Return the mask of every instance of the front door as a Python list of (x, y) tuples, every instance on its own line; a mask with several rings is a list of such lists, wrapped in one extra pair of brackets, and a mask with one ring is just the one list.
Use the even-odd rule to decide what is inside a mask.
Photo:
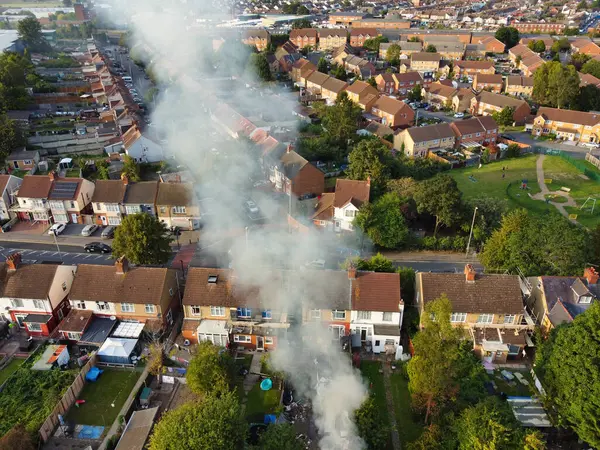
[(107, 224), (107, 220), (106, 216), (101, 216), (101, 221), (103, 226), (106, 226)]
[(14, 167), (15, 169), (19, 169), (18, 161), (14, 161)]
[(362, 330), (361, 328), (361, 341), (366, 341), (367, 337), (367, 330), (363, 328)]
[(264, 338), (260, 336), (257, 336), (257, 350), (263, 350), (264, 348)]
[(71, 219), (72, 223), (76, 224), (77, 222), (78, 224), (78, 218), (77, 214), (72, 213), (71, 215)]

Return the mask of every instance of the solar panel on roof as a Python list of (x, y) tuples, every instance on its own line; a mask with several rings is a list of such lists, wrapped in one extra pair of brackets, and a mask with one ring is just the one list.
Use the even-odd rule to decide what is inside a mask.
[(73, 198), (77, 190), (78, 186), (78, 182), (62, 182), (58, 183), (55, 183), (51, 196), (52, 198), (61, 199), (69, 199)]

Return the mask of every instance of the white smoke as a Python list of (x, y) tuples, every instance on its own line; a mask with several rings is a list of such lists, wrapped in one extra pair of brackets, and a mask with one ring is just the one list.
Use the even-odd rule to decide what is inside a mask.
[[(197, 181), (197, 192), (201, 198), (212, 197), (212, 213), (202, 233), (211, 239), (200, 243), (201, 247), (211, 246), (217, 241), (231, 239), (226, 230), (242, 230), (233, 240), (230, 252), (237, 285), (254, 292), (261, 307), (284, 312), (301, 323), (310, 308), (329, 309), (334, 300), (341, 305), (336, 309), (350, 310), (351, 288), (346, 274), (332, 271), (298, 270), (302, 265), (317, 258), (337, 240), (327, 233), (289, 234), (283, 213), (280, 226), (253, 227), (244, 231), (243, 200), (252, 186), (249, 178), (257, 169), (257, 155), (247, 143), (226, 138), (211, 120), (211, 110), (225, 102), (244, 115), (269, 116), (282, 119), (298, 105), (292, 95), (276, 87), (264, 88), (254, 81), (248, 81), (241, 48), (231, 45), (227, 59), (213, 52), (213, 40), (239, 41), (239, 33), (216, 28), (204, 20), (230, 19), (227, 6), (209, 6), (205, 0), (196, 3), (156, 0), (122, 0), (112, 6), (111, 11), (116, 22), (129, 22), (135, 49), (147, 53), (152, 70), (163, 80), (169, 80), (158, 99), (152, 118), (153, 127), (166, 142), (166, 150), (193, 173)], [(366, 397), (366, 389), (357, 371), (352, 368), (350, 355), (342, 352), (327, 328), (316, 324), (290, 328), (287, 342), (279, 341), (278, 349), (271, 354), (274, 367), (287, 373), (298, 392), (311, 400), (314, 419), (319, 431), (320, 448), (352, 450), (364, 449), (364, 442), (358, 436), (352, 415)], [(279, 211), (287, 214), (287, 202), (276, 201), (270, 193), (260, 195), (253, 193), (252, 197), (266, 214), (273, 216)], [(224, 74), (234, 74), (236, 79), (225, 79)]]

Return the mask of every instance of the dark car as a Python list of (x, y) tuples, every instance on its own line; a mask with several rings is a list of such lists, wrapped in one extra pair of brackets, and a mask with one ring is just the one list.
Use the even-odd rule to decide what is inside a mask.
[(103, 243), (97, 242), (91, 242), (93, 243), (89, 243), (84, 246), (84, 250), (89, 253), (96, 252), (105, 254), (107, 253), (111, 253), (113, 249), (109, 246)]

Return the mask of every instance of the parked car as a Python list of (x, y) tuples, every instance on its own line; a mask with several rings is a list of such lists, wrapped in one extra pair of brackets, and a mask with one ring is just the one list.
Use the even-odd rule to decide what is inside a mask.
[(101, 234), (101, 238), (105, 239), (109, 239), (114, 237), (115, 227), (113, 226), (109, 226), (105, 228), (104, 229)]
[(259, 212), (259, 211), (258, 207), (254, 201), (250, 200), (249, 200), (245, 202), (245, 206), (248, 211), (249, 212), (255, 214)]
[(84, 250), (89, 253), (104, 253), (102, 254), (111, 253), (113, 249), (109, 246), (103, 243), (99, 242), (91, 242), (93, 243), (89, 243), (84, 246)]
[(51, 235), (53, 234), (58, 235), (62, 233), (66, 228), (66, 224), (62, 223), (56, 223), (49, 229), (48, 234)]
[(464, 118), (464, 114), (465, 113), (459, 112), (455, 114), (454, 113), (454, 118)]
[(590, 148), (595, 149), (600, 147), (600, 144), (592, 142), (585, 142), (587, 143), (583, 143), (582, 146)]
[(92, 235), (98, 228), (98, 226), (94, 224), (89, 225), (85, 226), (81, 232), (81, 235), (87, 237)]

